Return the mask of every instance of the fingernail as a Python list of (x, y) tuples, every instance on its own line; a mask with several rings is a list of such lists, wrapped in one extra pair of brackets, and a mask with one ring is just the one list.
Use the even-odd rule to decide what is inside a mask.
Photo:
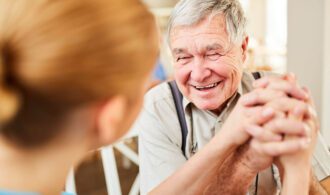
[(306, 100), (310, 98), (308, 93), (304, 92), (304, 96)]
[(294, 73), (290, 72), (288, 74), (291, 78), (296, 79), (296, 77)]
[(301, 118), (299, 117), (303, 116), (304, 112), (303, 114), (304, 110), (303, 111), (300, 107), (296, 106), (293, 111), (293, 113), (295, 116)]
[(301, 92), (303, 93), (301, 93), (303, 97), (304, 100), (308, 100), (309, 99), (309, 95), (304, 91)]
[(309, 98), (309, 91), (307, 87), (304, 86), (302, 87), (304, 98), (307, 99)]
[(265, 117), (269, 117), (273, 115), (274, 114), (274, 110), (272, 108), (268, 107), (262, 111), (262, 116)]

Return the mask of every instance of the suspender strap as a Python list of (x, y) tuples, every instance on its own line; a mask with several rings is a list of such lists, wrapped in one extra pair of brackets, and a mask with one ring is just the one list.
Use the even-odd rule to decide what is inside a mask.
[(261, 78), (260, 72), (252, 72), (252, 74), (255, 80), (259, 79), (260, 78)]
[(171, 90), (174, 101), (175, 106), (179, 121), (181, 129), (182, 141), (181, 150), (185, 157), (186, 155), (185, 149), (186, 143), (186, 139), (188, 131), (183, 105), (182, 103), (183, 97), (177, 86), (176, 82), (174, 80), (167, 83), (169, 84)]
[[(256, 175), (255, 187), (255, 191), (254, 195), (258, 195), (258, 187), (259, 173)], [(252, 72), (252, 74), (255, 80), (259, 79), (260, 78), (261, 78), (260, 72)]]

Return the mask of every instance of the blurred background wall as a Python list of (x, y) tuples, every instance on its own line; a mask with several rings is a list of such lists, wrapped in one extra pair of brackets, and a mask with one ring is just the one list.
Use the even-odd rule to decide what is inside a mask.
[(324, 10), (323, 10), (325, 14), (324, 19), (325, 17), (324, 26), (325, 24), (324, 37), (324, 58), (323, 85), (323, 97), (322, 95), (323, 101), (322, 100), (323, 106), (322, 105), (323, 110), (322, 121), (323, 134), (326, 136), (328, 145), (330, 145), (330, 0), (326, 0), (325, 3)]
[(329, 76), (330, 66), (330, 17), (329, 13), (330, 9), (330, 5), (329, 0), (320, 0), (316, 1), (302, 0), (288, 0), (288, 25), (287, 64), (287, 70), (296, 74), (302, 85), (308, 86), (312, 91), (315, 102), (321, 121), (321, 132), (324, 134), (329, 146), (330, 141), (330, 80)]

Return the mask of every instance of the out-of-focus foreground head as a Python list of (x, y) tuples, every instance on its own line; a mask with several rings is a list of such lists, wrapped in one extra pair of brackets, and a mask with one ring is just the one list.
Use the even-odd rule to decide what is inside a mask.
[(0, 134), (16, 144), (30, 147), (46, 143), (59, 133), (60, 127), (67, 118), (68, 113), (82, 106), (103, 101), (116, 95), (120, 94), (126, 97), (130, 103), (134, 104), (134, 99), (138, 90), (152, 69), (158, 53), (158, 45), (154, 19), (145, 6), (138, 0), (65, 0), (61, 1), (45, 0), (32, 1), (20, 0), (0, 0)]

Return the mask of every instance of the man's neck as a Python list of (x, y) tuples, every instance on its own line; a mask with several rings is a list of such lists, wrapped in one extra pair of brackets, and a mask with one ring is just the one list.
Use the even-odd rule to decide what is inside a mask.
[(225, 108), (227, 104), (228, 100), (226, 102), (221, 105), (218, 109), (212, 110), (210, 111), (213, 113), (217, 116), (219, 116)]
[(227, 106), (227, 105), (236, 94), (236, 92), (222, 104), (221, 105), (218, 109), (212, 110), (210, 111), (213, 113), (217, 116), (219, 116)]

